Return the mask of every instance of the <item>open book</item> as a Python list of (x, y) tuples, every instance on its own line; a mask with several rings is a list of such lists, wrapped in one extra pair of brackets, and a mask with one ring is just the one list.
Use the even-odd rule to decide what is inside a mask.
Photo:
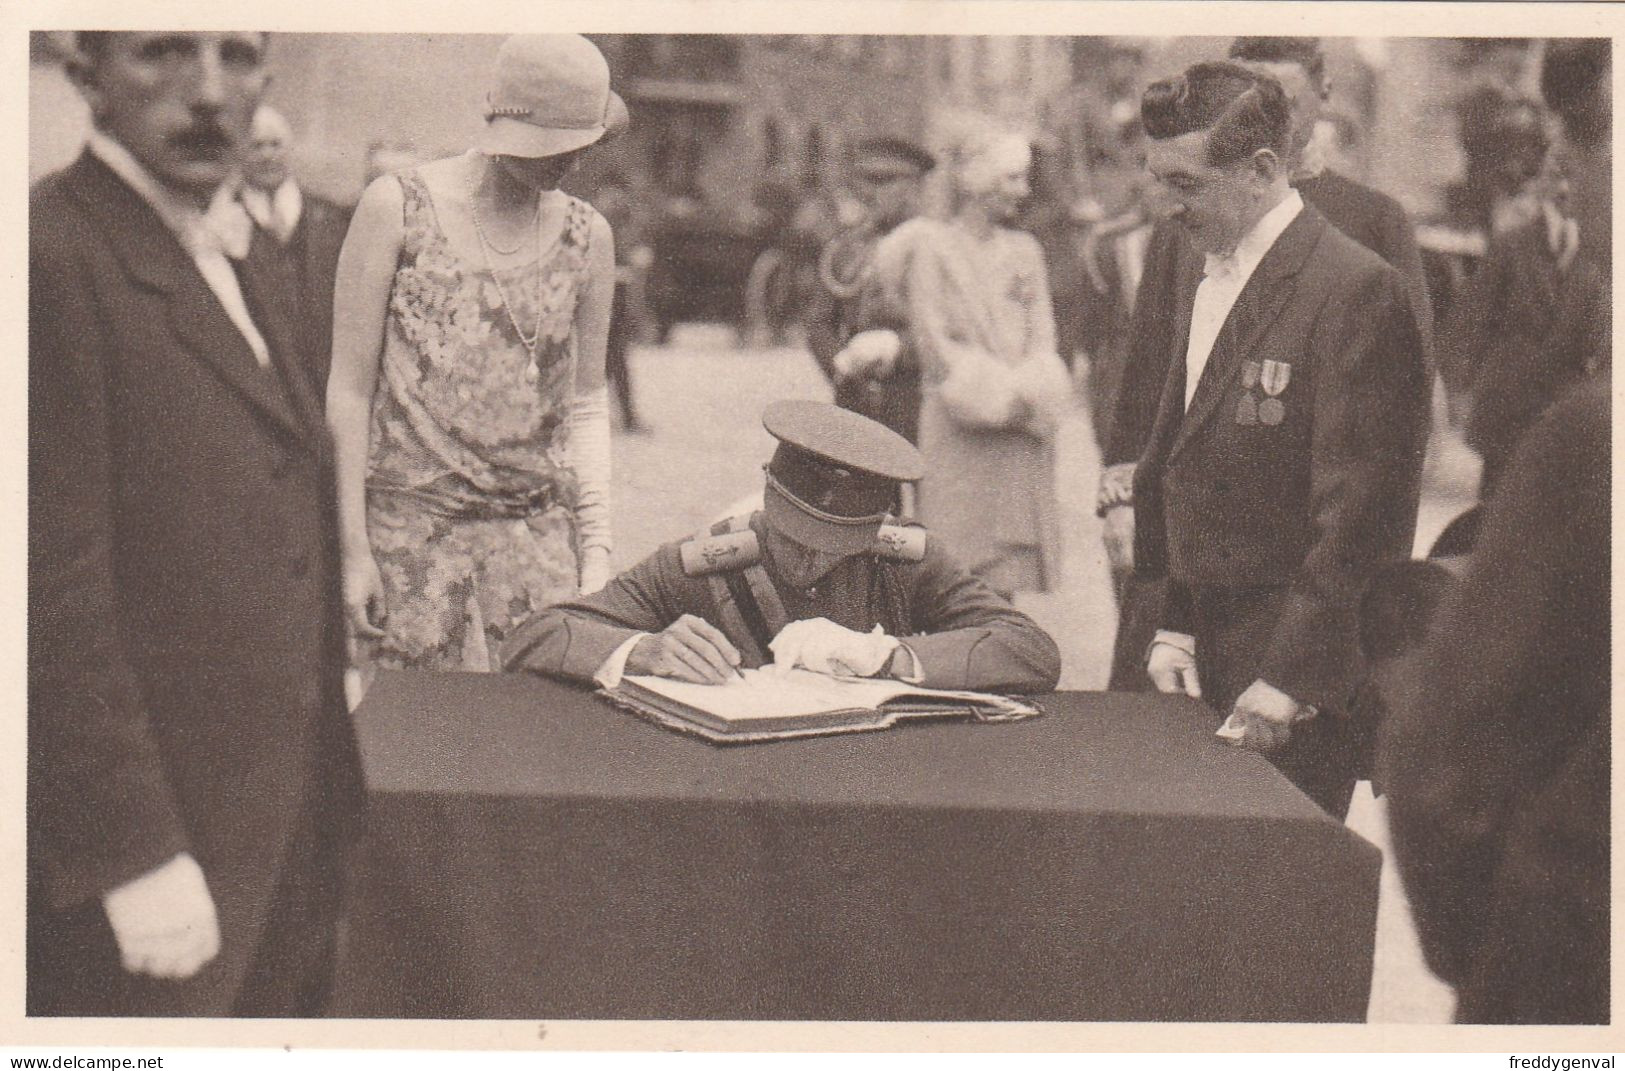
[(600, 691), (611, 702), (675, 730), (695, 734), (718, 743), (757, 741), (887, 728), (904, 717), (967, 717), (985, 721), (1014, 720), (1039, 715), (1040, 709), (1028, 703), (994, 694), (924, 688), (896, 680), (836, 677), (801, 669), (781, 670), (770, 668), (742, 670), (742, 676), (720, 685), (693, 684), (654, 676), (627, 676), (614, 688)]

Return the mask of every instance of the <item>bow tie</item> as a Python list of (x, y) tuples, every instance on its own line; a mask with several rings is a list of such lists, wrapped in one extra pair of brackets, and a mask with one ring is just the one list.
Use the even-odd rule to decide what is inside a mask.
[(234, 260), (246, 259), (252, 239), (253, 222), (241, 204), (234, 199), (217, 198), (204, 214), (192, 220), (188, 229), (189, 236), (197, 250), (206, 252), (217, 251)]
[(1204, 277), (1222, 277), (1231, 275), (1237, 270), (1237, 259), (1234, 253), (1222, 255), (1212, 254), (1205, 254), (1203, 273)]

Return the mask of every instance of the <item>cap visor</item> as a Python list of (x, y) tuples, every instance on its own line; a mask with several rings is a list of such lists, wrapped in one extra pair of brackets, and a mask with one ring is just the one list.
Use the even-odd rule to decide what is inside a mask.
[(603, 137), (606, 129), (602, 125), (576, 130), (542, 128), (511, 117), (498, 116), (489, 120), (478, 144), (480, 150), (490, 155), (500, 155), (524, 158), (542, 158), (568, 152), (590, 145)]
[(769, 524), (782, 534), (802, 546), (829, 553), (848, 555), (861, 553), (875, 548), (881, 522), (847, 525), (833, 524), (804, 512), (774, 487), (768, 486), (764, 492), (764, 511)]

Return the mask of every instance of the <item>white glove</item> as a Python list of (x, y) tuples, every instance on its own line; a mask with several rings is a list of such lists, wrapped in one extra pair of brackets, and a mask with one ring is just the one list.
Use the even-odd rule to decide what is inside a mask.
[(872, 329), (857, 333), (833, 359), (833, 365), (838, 377), (844, 380), (889, 374), (894, 366), (902, 345), (900, 336), (891, 329)]
[(770, 643), (776, 669), (785, 670), (799, 666), (820, 673), (845, 676), (872, 677), (886, 666), (900, 643), (897, 639), (884, 633), (878, 624), (871, 633), (862, 633), (842, 627), (823, 617), (789, 623)]
[(1157, 690), (1164, 693), (1183, 693), (1194, 698), (1201, 697), (1193, 639), (1182, 634), (1159, 632), (1150, 649), (1147, 664), (1147, 673)]
[(105, 894), (102, 901), (126, 971), (174, 980), (192, 977), (220, 951), (220, 935), (215, 906), (199, 865), (189, 853), (181, 853), (161, 866)]
[(593, 550), (602, 551), (604, 578), (596, 587), (607, 581), (607, 558), (612, 549), (610, 509), (611, 456), (608, 387), (574, 397), (569, 418), (569, 463), (576, 477), (578, 494), (574, 515), (580, 564), (580, 585), (584, 594), (597, 588), (589, 588), (588, 566), (594, 559)]

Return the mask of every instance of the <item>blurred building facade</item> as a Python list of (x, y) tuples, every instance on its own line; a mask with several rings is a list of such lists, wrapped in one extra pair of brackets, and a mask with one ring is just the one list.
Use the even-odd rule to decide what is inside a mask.
[[(591, 158), (579, 184), (589, 193), (595, 175), (613, 169), (644, 188), (698, 196), (718, 206), (747, 206), (763, 182), (802, 191), (839, 185), (851, 144), (865, 135), (891, 134), (915, 138), (938, 150), (976, 125), (995, 124), (1038, 135), (1061, 155), (1075, 195), (1088, 195), (1106, 169), (1136, 170), (1137, 148), (1128, 137), (1142, 86), (1195, 60), (1223, 55), (1225, 38), (978, 37), (862, 35), (596, 35), (634, 119), (631, 134)], [(272, 43), (270, 100), (287, 114), (300, 136), (295, 165), (311, 189), (339, 200), (354, 199), (367, 173), (368, 148), (385, 147), (425, 158), (457, 152), (471, 144), (481, 127), (485, 83), (499, 35), (278, 34)], [(1532, 94), (1540, 42), (1488, 54), (1463, 39), (1326, 39), (1335, 109), (1348, 120), (1356, 175), (1391, 193), (1422, 220), (1443, 212), (1446, 190), (1464, 171), (1455, 106), (1476, 84), (1510, 77), (1509, 92)], [(60, 68), (63, 34), (36, 34), (31, 42), (30, 173), (33, 178), (68, 162), (77, 152), (89, 120)]]

